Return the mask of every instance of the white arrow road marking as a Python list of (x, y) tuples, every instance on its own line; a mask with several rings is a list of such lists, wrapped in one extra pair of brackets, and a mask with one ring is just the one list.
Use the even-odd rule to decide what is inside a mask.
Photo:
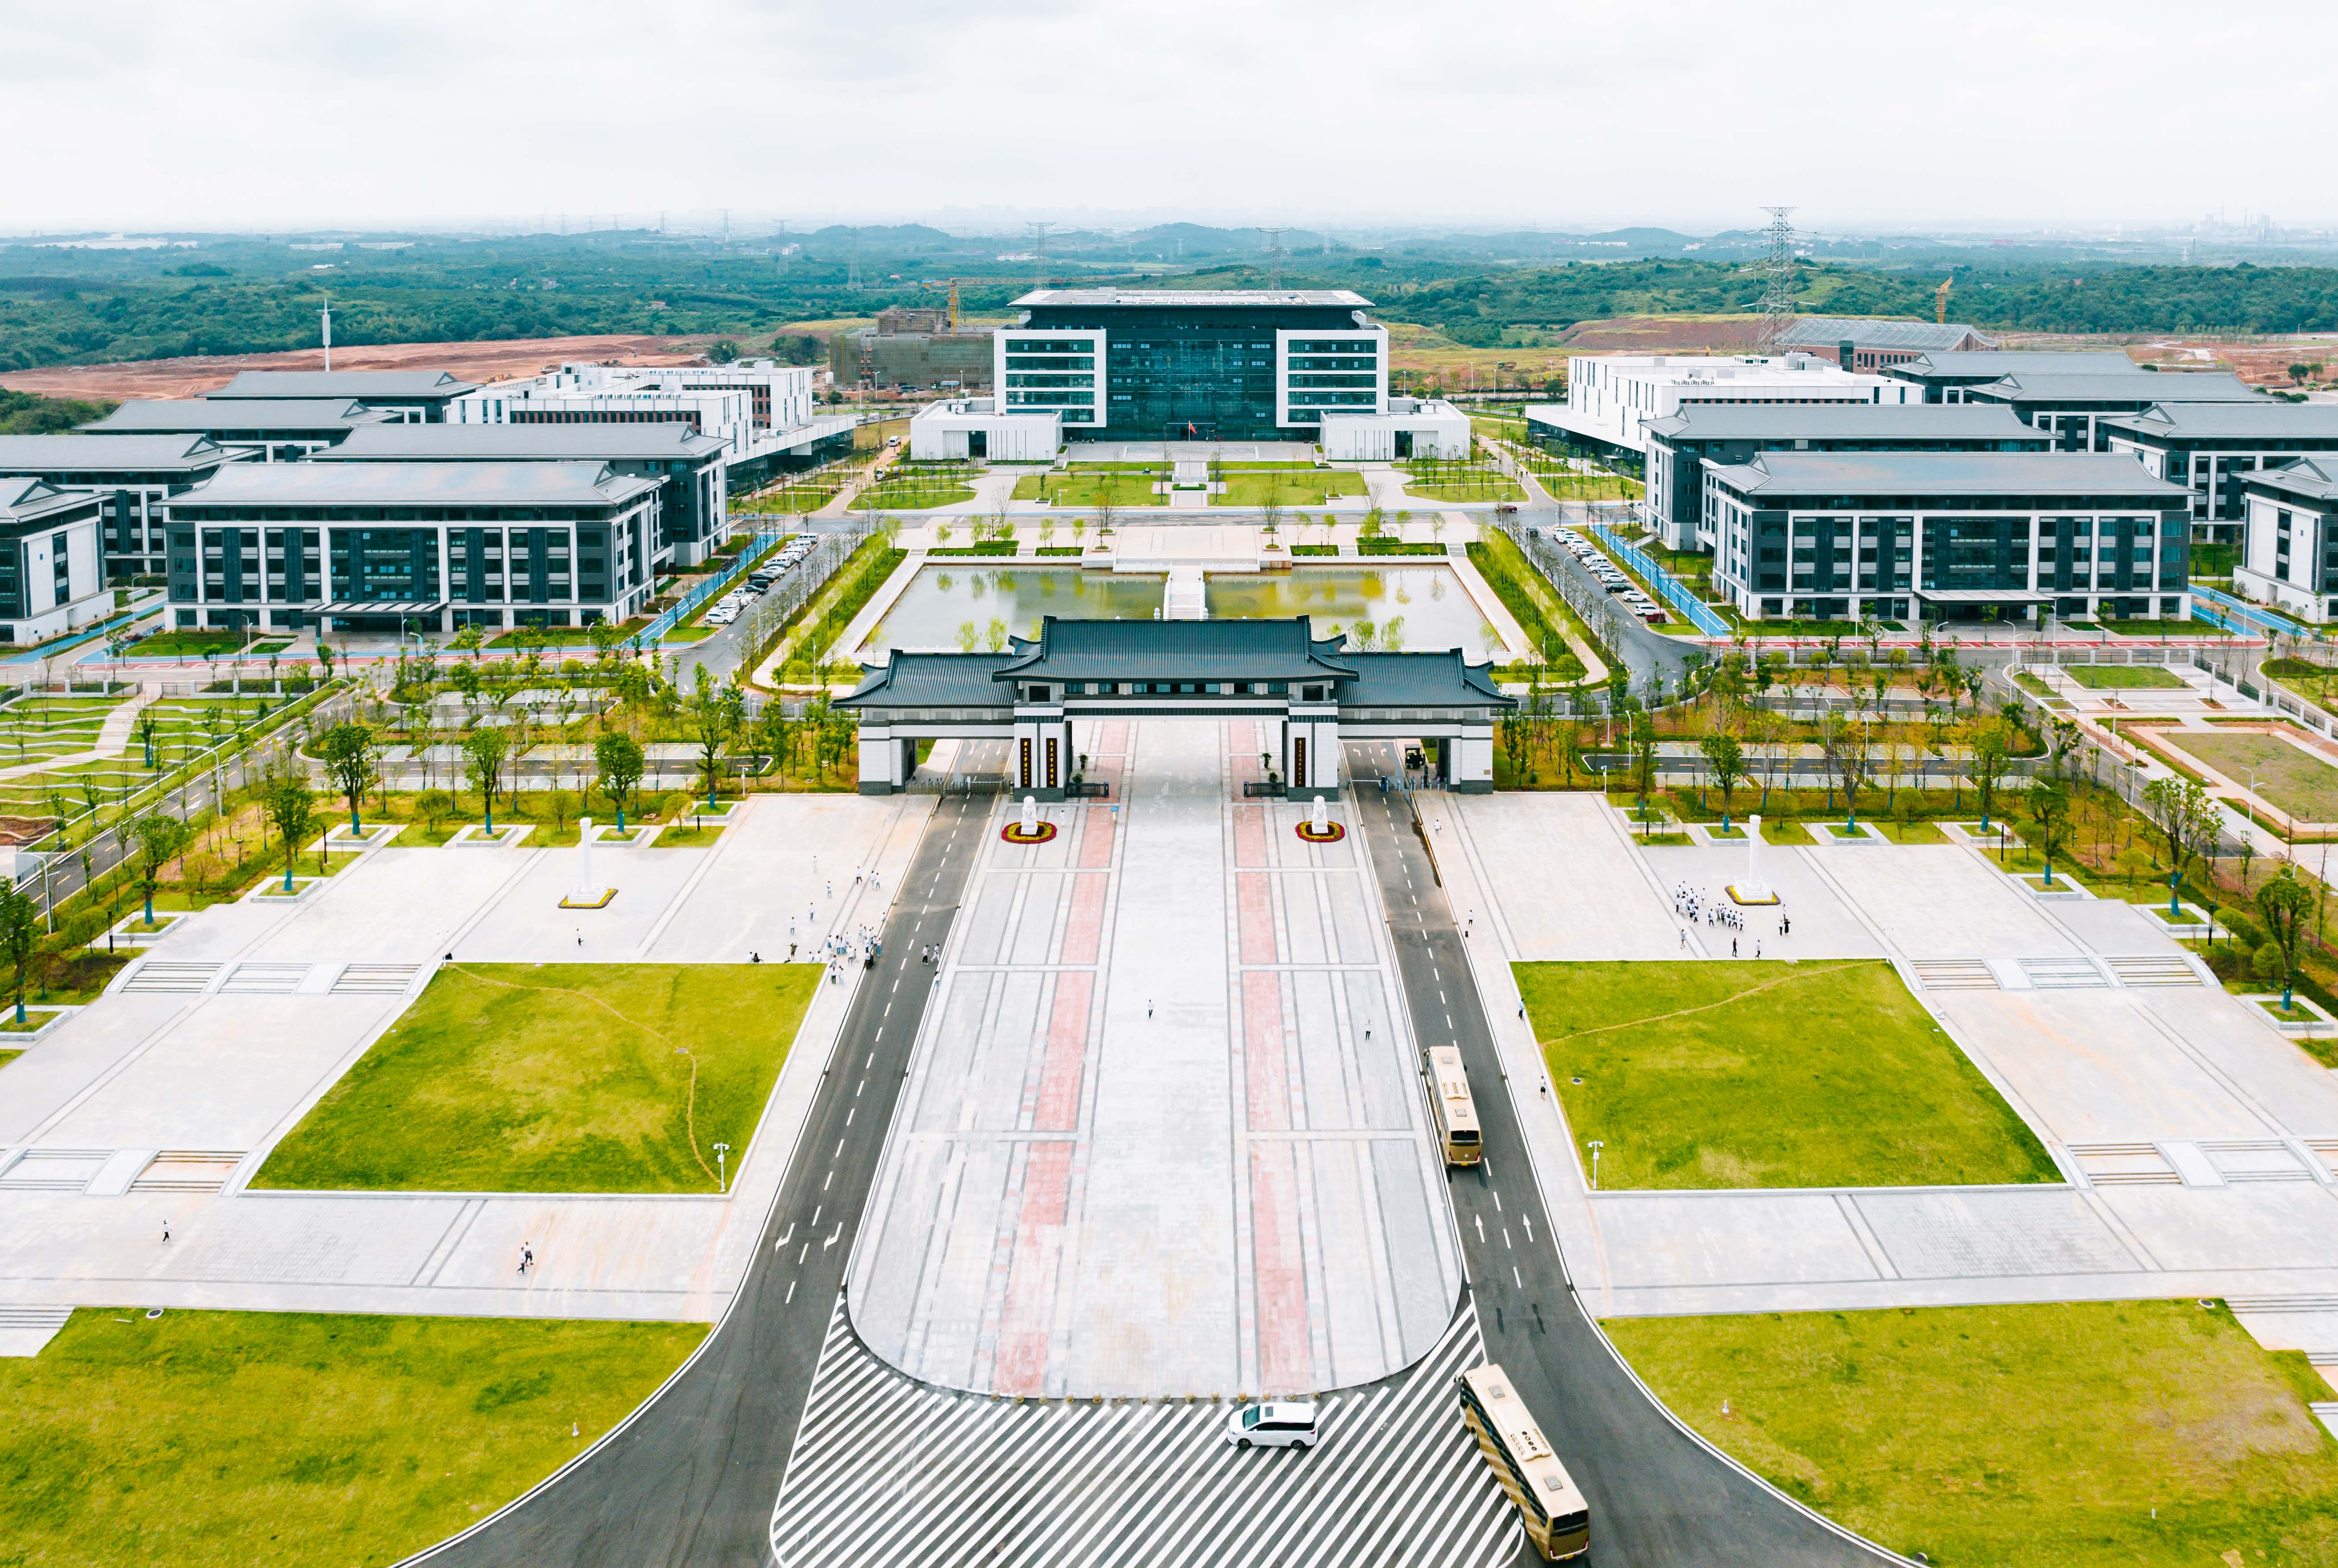
[(841, 1232), (841, 1222), (840, 1222), (834, 1233), (822, 1243), (824, 1249), (835, 1245), (840, 1238)]

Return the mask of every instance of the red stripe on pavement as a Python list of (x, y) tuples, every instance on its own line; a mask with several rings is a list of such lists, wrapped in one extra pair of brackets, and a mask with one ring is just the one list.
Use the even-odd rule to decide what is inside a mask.
[(1251, 1162), (1252, 1244), (1262, 1393), (1302, 1393), (1313, 1386), (1307, 1302), (1301, 1244), (1294, 1148), (1286, 1145), (1252, 1147)]
[(1287, 1129), (1292, 1125), (1279, 977), (1272, 971), (1252, 971), (1243, 974), (1243, 1014), (1246, 1093), (1249, 1129), (1261, 1131)]
[(1059, 962), (1069, 964), (1093, 963), (1097, 960), (1108, 876), (1102, 874), (1080, 874), (1075, 876), (1071, 905)]
[(1111, 863), (1115, 834), (1115, 818), (1111, 809), (1105, 805), (1089, 805), (1082, 808), (1083, 824), (1078, 865), (1085, 867), (1105, 867)]
[(1071, 1131), (1076, 1129), (1094, 971), (1067, 970), (1057, 976), (1035, 1109), (1034, 1129), (1045, 1131)]
[(994, 1386), (1004, 1393), (1025, 1395), (1041, 1393), (1053, 1309), (1056, 1270), (1062, 1245), (1073, 1146), (1063, 1141), (1030, 1145), (1024, 1178), (1022, 1210), (1017, 1224), (993, 1376)]
[(1236, 866), (1259, 866), (1267, 863), (1266, 845), (1263, 808), (1253, 805), (1237, 805), (1233, 810), (1235, 863)]
[(1238, 872), (1236, 875), (1241, 945), (1241, 961), (1245, 963), (1272, 963), (1276, 962), (1276, 942), (1270, 877), (1263, 872)]

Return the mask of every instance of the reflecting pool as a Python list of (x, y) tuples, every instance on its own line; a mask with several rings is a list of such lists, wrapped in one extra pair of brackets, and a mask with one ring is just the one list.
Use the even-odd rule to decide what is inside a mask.
[(973, 558), (964, 565), (926, 565), (889, 609), (859, 651), (871, 660), (893, 646), (920, 650), (1004, 650), (1008, 635), (1032, 636), (1045, 615), (1065, 619), (1154, 619), (1164, 605), (1165, 578), (1160, 576), (1116, 575), (1064, 567), (982, 564)]
[(1287, 573), (1211, 576), (1207, 582), (1207, 608), (1212, 618), (1271, 618), (1306, 614), (1319, 636), (1349, 636), (1359, 647), (1385, 651), (1417, 651), (1462, 648), (1469, 657), (1507, 656), (1498, 636), (1449, 566), (1405, 565), (1382, 567), (1299, 567)]

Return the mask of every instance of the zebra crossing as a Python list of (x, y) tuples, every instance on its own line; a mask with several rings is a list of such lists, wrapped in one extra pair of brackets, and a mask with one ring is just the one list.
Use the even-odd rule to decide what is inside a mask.
[(1459, 1418), (1452, 1377), (1485, 1358), (1474, 1303), (1466, 1303), (1437, 1346), (1412, 1368), (1371, 1385), (1318, 1396), (1321, 1444), (1313, 1450), (1234, 1450), (1222, 1436), (1231, 1406), (1221, 1403), (1007, 1401), (934, 1387), (893, 1372), (853, 1336), (840, 1297), (771, 1519), (772, 1556), (782, 1568), (877, 1568), (885, 1564), (1017, 1564), (1018, 1568), (1154, 1568), (1227, 1563), (1292, 1568), (1488, 1568), (1517, 1559), (1520, 1527)]

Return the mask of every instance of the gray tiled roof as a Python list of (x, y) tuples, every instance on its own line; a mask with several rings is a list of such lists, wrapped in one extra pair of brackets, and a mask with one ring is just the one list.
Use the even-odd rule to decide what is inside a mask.
[(1868, 349), (1952, 350), (1970, 341), (1990, 342), (1970, 325), (1956, 323), (1938, 324), (1920, 321), (1809, 317), (1797, 319), (1779, 340), (1779, 347), (1835, 349), (1844, 339)]
[(2263, 488), (2320, 502), (2338, 501), (2338, 457), (2301, 460), (2280, 468), (2257, 471), (2245, 476), (2247, 488)]
[(1017, 659), (1016, 653), (986, 654), (914, 653), (893, 649), (885, 666), (865, 667), (862, 682), (850, 695), (837, 700), (835, 705), (845, 708), (944, 707), (992, 706), (1005, 710), (1012, 707), (1012, 689), (993, 678), (996, 672)]
[(387, 423), (359, 427), (339, 446), (314, 455), (320, 460), (648, 460), (699, 459), (717, 456), (725, 449), (723, 442), (677, 422), (638, 424), (530, 424)]
[(2139, 376), (2117, 374), (2056, 374), (2022, 371), (1987, 384), (1968, 389), (1966, 396), (2021, 403), (2083, 402), (2094, 401), (2186, 402), (2222, 401), (2264, 403), (2274, 401), (2228, 372), (2144, 373)]
[(1930, 351), (1918, 359), (1886, 368), (1884, 373), (1909, 379), (2026, 373), (2058, 374), (2149, 374), (2120, 350), (2083, 350), (2076, 351), (1995, 350), (1962, 351)]
[(85, 433), (0, 435), (0, 473), (16, 474), (74, 471), (127, 471), (194, 470), (215, 467), (231, 459), (217, 444), (201, 433), (187, 432), (136, 436), (127, 435), (103, 439)]
[(1037, 640), (1016, 639), (1017, 661), (1000, 671), (997, 678), (1032, 677), (1050, 680), (1156, 679), (1174, 681), (1338, 679), (1353, 674), (1336, 652), (1337, 639), (1314, 639), (1308, 617), (1188, 621), (1068, 620), (1047, 616)]
[(221, 401), (217, 399), (134, 399), (123, 403), (104, 419), (81, 428), (89, 433), (104, 435), (175, 431), (217, 432), (345, 430), (361, 424), (382, 422), (391, 416), (343, 397), (315, 399)]
[(1782, 496), (2113, 495), (2173, 502), (2190, 498), (2189, 489), (2150, 476), (2132, 456), (2108, 453), (1767, 452), (1743, 465), (1711, 465), (1705, 471), (1741, 494)]
[(476, 384), (462, 381), (446, 370), (388, 371), (285, 371), (249, 370), (239, 373), (224, 387), (203, 396), (221, 399), (449, 399), (475, 390)]
[(1693, 439), (1868, 437), (2047, 439), (2004, 406), (1960, 404), (1751, 403), (1685, 405), (1679, 414), (1646, 422), (1645, 430), (1655, 436)]
[(1501, 693), (1494, 681), (1491, 664), (1471, 665), (1460, 649), (1439, 652), (1349, 653), (1342, 659), (1355, 667), (1358, 678), (1338, 694), (1343, 706), (1424, 706), (1464, 702), (1504, 707), (1517, 707), (1517, 699)]
[(597, 462), (366, 463), (239, 463), (227, 466), (211, 479), (175, 498), (173, 505), (230, 502), (282, 506), (390, 505), (589, 505), (620, 503), (659, 486), (655, 478), (614, 474)]
[(32, 476), (0, 478), (0, 522), (31, 523), (48, 514), (77, 505), (93, 504), (98, 499), (91, 491), (58, 489)]
[(2141, 413), (2105, 421), (2108, 429), (2149, 437), (2263, 437), (2275, 440), (2284, 436), (2338, 437), (2338, 404), (2295, 404), (2267, 399), (2260, 403), (2161, 403)]

